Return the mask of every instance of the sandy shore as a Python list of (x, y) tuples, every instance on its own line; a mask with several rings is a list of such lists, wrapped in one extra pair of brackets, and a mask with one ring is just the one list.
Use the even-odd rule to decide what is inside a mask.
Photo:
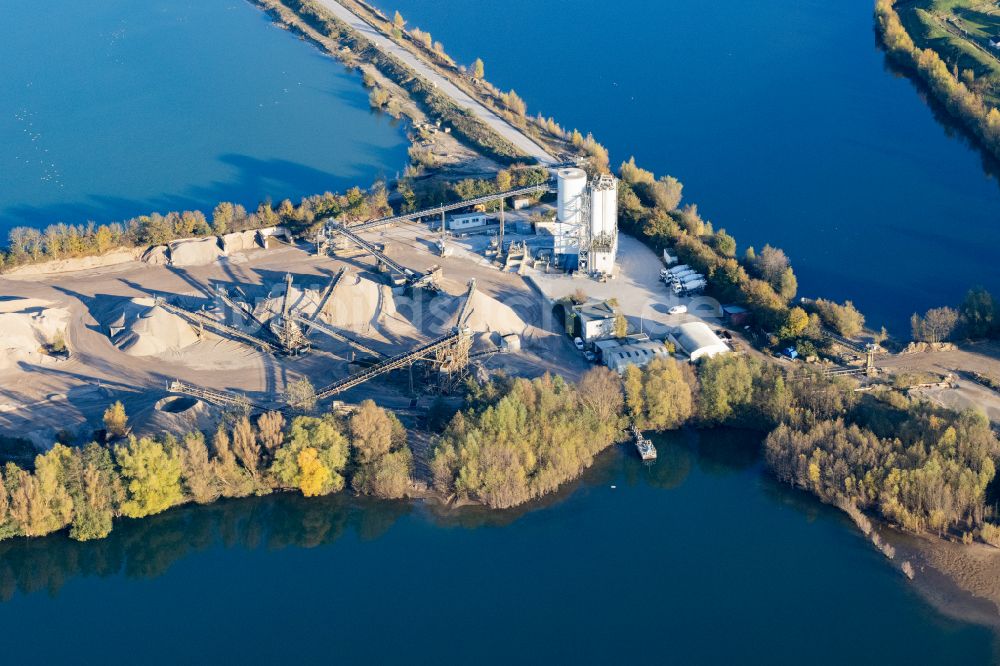
[(992, 627), (1000, 631), (1000, 550), (981, 543), (967, 545), (950, 542), (931, 536), (906, 534), (886, 527), (879, 532), (896, 550), (895, 563), (910, 562), (916, 573), (912, 582), (916, 590), (932, 605), (943, 614), (958, 620)]

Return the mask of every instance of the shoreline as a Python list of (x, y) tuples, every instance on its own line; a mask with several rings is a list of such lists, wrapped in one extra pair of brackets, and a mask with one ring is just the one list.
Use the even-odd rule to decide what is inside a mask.
[(922, 535), (903, 532), (881, 522), (880, 532), (885, 540), (896, 549), (897, 559), (910, 561), (916, 574), (908, 582), (924, 600), (943, 615), (961, 621), (988, 627), (1000, 634), (1000, 549), (981, 543), (959, 544), (931, 535)]

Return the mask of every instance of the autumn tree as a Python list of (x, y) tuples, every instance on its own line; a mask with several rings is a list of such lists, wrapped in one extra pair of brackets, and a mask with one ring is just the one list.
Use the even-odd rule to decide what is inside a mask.
[(280, 448), (284, 441), (284, 435), (285, 419), (281, 412), (275, 411), (271, 411), (263, 414), (258, 418), (257, 423), (258, 439), (263, 446), (267, 456), (268, 460), (272, 460), (276, 451)]
[(185, 494), (201, 505), (210, 503), (219, 498), (222, 493), (221, 482), (214, 469), (203, 433), (198, 432), (189, 434), (184, 438), (181, 447), (181, 459), (182, 477)]
[(317, 401), (315, 388), (307, 378), (303, 377), (288, 384), (285, 395), (285, 399), (288, 404), (305, 413), (311, 413), (316, 409)]
[(843, 305), (824, 299), (818, 299), (813, 303), (824, 323), (842, 336), (850, 338), (856, 336), (863, 330), (865, 318), (855, 307), (851, 301), (846, 301)]
[[(278, 449), (270, 469), (271, 473), (284, 488), (295, 488), (315, 494), (327, 494), (344, 489), (345, 481), (342, 473), (348, 460), (348, 441), (341, 433), (333, 417), (328, 415), (321, 418), (300, 416), (293, 419), (284, 445)], [(315, 458), (308, 452), (303, 459), (301, 455), (305, 449), (315, 450)], [(318, 470), (317, 465), (324, 467), (325, 472)], [(304, 460), (306, 467), (301, 466)]]
[(402, 497), (408, 487), (412, 462), (412, 456), (406, 444), (406, 430), (394, 415), (379, 407), (372, 400), (365, 400), (351, 417), (349, 424), (352, 448), (357, 467), (351, 483), (358, 492), (393, 498)]
[(477, 57), (473, 64), (472, 68), (472, 72), (473, 78), (479, 80), (483, 80), (485, 77), (485, 69), (483, 60)]
[(642, 372), (638, 366), (632, 365), (627, 365), (622, 376), (624, 388), (625, 403), (629, 417), (637, 423), (641, 423), (645, 413), (646, 408), (645, 399), (645, 392), (643, 387)]
[(694, 399), (692, 389), (694, 378), (689, 366), (679, 364), (674, 358), (656, 358), (644, 367), (642, 374), (642, 382), (645, 405), (643, 427), (658, 430), (670, 430), (678, 428), (690, 419), (694, 411)]
[(108, 435), (114, 438), (123, 437), (127, 435), (129, 431), (127, 423), (128, 419), (123, 405), (120, 401), (116, 401), (105, 410), (103, 417), (104, 425)]
[(588, 370), (581, 379), (578, 388), (579, 395), (581, 402), (595, 414), (601, 422), (612, 424), (620, 421), (623, 413), (624, 401), (624, 394), (621, 377), (609, 368), (603, 366), (599, 366)]
[(929, 309), (923, 317), (915, 313), (911, 316), (911, 329), (914, 340), (936, 343), (941, 342), (949, 338), (954, 330), (959, 318), (959, 312), (947, 307)]
[(699, 366), (698, 377), (701, 387), (699, 406), (700, 417), (705, 421), (711, 423), (723, 423), (733, 417), (737, 410), (749, 404), (752, 398), (753, 374), (750, 363), (745, 356), (728, 354), (702, 359)]
[(215, 434), (212, 442), (215, 455), (211, 461), (212, 472), (217, 480), (220, 491), (224, 497), (245, 497), (254, 491), (254, 482), (248, 471), (239, 464), (232, 448), (232, 441), (226, 429), (220, 424)]

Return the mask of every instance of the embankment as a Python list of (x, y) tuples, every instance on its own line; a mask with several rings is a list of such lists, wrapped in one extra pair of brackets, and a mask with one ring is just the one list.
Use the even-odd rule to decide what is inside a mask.
[(1000, 111), (985, 102), (982, 95), (972, 90), (962, 81), (937, 52), (930, 48), (920, 49), (904, 26), (896, 9), (899, 0), (877, 0), (875, 7), (876, 31), (890, 58), (915, 76), (925, 84), (930, 92), (945, 108), (949, 113), (962, 123), (993, 156), (1000, 159)]

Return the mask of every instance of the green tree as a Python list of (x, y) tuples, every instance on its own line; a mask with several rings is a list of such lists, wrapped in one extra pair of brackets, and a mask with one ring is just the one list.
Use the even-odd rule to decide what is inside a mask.
[[(310, 491), (319, 494), (326, 494), (343, 490), (345, 483), (342, 473), (346, 465), (348, 457), (348, 442), (342, 434), (332, 416), (327, 415), (321, 418), (300, 416), (293, 419), (284, 445), (278, 449), (271, 467), (271, 474), (286, 488), (302, 488), (304, 471), (300, 465), (300, 453), (308, 448), (316, 450), (316, 459), (327, 471), (329, 475), (316, 471), (312, 465), (312, 454), (307, 454), (306, 460), (310, 461), (310, 468), (304, 472), (312, 475), (307, 483)], [(323, 485), (317, 489), (315, 484), (317, 479), (323, 479)]]
[(701, 387), (700, 398), (700, 415), (703, 420), (710, 423), (723, 423), (736, 416), (736, 410), (750, 404), (752, 398), (753, 374), (748, 360), (743, 355), (719, 355), (712, 358), (703, 359), (700, 364), (698, 375)]
[(694, 409), (694, 400), (692, 390), (693, 376), (684, 376), (688, 366), (682, 366), (672, 358), (657, 358), (650, 362), (643, 370), (642, 374), (645, 409), (644, 427), (661, 431), (679, 428), (692, 417)]
[(776, 288), (781, 297), (787, 302), (792, 300), (796, 295), (798, 287), (797, 279), (791, 267), (787, 267), (782, 273)]
[(168, 450), (159, 442), (147, 437), (140, 438), (130, 437), (128, 443), (115, 448), (115, 456), (125, 483), (127, 496), (121, 508), (123, 514), (130, 517), (138, 518), (158, 513), (184, 501), (181, 483), (181, 464), (179, 450)]
[(81, 541), (103, 538), (112, 531), (113, 517), (121, 498), (121, 484), (109, 450), (95, 443), (91, 443), (66, 458), (66, 487), (73, 501), (73, 516), (69, 537)]
[(735, 239), (723, 229), (719, 229), (713, 237), (713, 246), (719, 254), (730, 257), (735, 256), (737, 247)]
[(987, 290), (981, 287), (976, 287), (967, 293), (959, 309), (960, 316), (965, 335), (971, 339), (978, 339), (988, 337), (996, 332), (1000, 320), (997, 315), (998, 307), (996, 300)]

